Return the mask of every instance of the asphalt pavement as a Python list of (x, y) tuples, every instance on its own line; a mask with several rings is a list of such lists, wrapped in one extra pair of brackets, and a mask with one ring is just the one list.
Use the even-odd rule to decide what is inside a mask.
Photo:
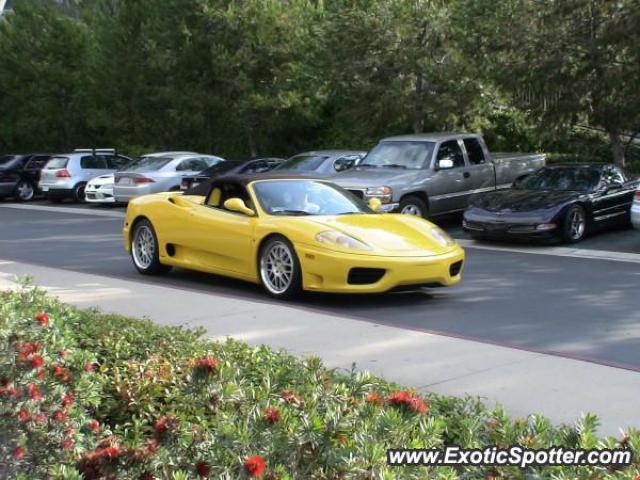
[[(309, 294), (293, 304), (298, 307), (411, 330), (422, 331), (573, 358), (640, 371), (640, 297), (637, 293), (640, 282), (640, 267), (638, 263), (552, 255), (534, 255), (517, 251), (486, 250), (486, 245), (481, 248), (467, 248), (467, 259), (462, 283), (457, 287), (371, 296)], [(62, 269), (103, 275), (147, 283), (168, 285), (247, 299), (264, 300), (264, 294), (258, 286), (221, 277), (176, 269), (167, 276), (158, 278), (139, 276), (123, 248), (121, 234), (122, 219), (117, 209), (107, 207), (95, 210), (112, 216), (77, 215), (73, 209), (68, 213), (7, 208), (0, 208), (0, 258)], [(640, 231), (602, 233), (611, 239), (625, 232), (640, 244)], [(602, 235), (584, 242), (602, 242)], [(633, 250), (633, 243), (628, 241), (626, 251)], [(62, 208), (79, 208), (71, 205)]]

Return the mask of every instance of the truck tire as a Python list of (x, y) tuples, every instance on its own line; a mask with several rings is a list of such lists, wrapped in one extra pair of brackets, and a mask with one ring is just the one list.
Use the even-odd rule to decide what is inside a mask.
[(428, 215), (428, 207), (426, 203), (419, 197), (415, 195), (409, 195), (401, 199), (399, 207), (399, 213), (417, 216), (427, 219)]

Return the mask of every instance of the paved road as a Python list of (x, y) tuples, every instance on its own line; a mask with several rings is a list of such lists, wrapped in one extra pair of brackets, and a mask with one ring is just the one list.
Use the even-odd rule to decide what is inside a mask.
[[(429, 331), (447, 335), (568, 356), (640, 371), (640, 265), (635, 263), (484, 250), (469, 248), (463, 283), (455, 288), (371, 296), (310, 295), (295, 304), (302, 310), (311, 309), (414, 330)], [(88, 273), (94, 273), (144, 282), (169, 284), (199, 291), (252, 299), (265, 299), (259, 287), (225, 278), (178, 270), (163, 278), (142, 277), (135, 272), (122, 247), (120, 232), (122, 220), (118, 218), (0, 208), (0, 258)]]

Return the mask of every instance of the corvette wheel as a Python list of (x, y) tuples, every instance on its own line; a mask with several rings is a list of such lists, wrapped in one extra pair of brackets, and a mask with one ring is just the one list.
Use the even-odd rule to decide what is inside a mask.
[(165, 273), (171, 268), (160, 263), (159, 258), (159, 252), (157, 238), (152, 225), (148, 220), (140, 220), (135, 226), (132, 237), (131, 244), (131, 254), (134, 265), (140, 273), (151, 275)]
[(426, 218), (428, 213), (428, 208), (423, 200), (415, 196), (409, 196), (402, 199), (400, 203), (399, 210), (401, 214), (413, 215), (419, 217)]
[(587, 228), (586, 214), (583, 207), (579, 205), (573, 205), (568, 210), (565, 216), (564, 225), (564, 236), (565, 240), (571, 243), (575, 243), (578, 242), (584, 238)]
[(263, 286), (268, 294), (276, 298), (289, 299), (296, 297), (302, 290), (302, 277), (300, 264), (294, 249), (290, 242), (283, 237), (278, 236), (268, 240), (261, 250), (259, 261), (260, 278)]
[(15, 197), (20, 201), (29, 201), (33, 199), (35, 192), (33, 185), (29, 182), (24, 181), (20, 181), (16, 187), (15, 193)]

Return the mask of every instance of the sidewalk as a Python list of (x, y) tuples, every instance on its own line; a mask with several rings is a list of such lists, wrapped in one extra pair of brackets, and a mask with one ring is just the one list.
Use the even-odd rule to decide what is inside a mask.
[(459, 396), (470, 395), (483, 397), (489, 406), (500, 402), (515, 418), (539, 411), (557, 423), (572, 422), (588, 410), (601, 418), (600, 433), (619, 436), (619, 427), (640, 425), (640, 411), (637, 407), (640, 379), (639, 373), (580, 361), (426, 333), (406, 330), (294, 308), (282, 303), (273, 303), (265, 297), (264, 302), (196, 292), (186, 289), (160, 286), (0, 260), (0, 290), (12, 286), (17, 276), (31, 275), (35, 284), (45, 288), (65, 301), (83, 308), (97, 306), (105, 311), (140, 317), (146, 316), (161, 324), (204, 327), (212, 338), (221, 339), (232, 337), (254, 344), (264, 343), (300, 355), (317, 355), (330, 367), (349, 369), (354, 361), (359, 368), (423, 391)]

